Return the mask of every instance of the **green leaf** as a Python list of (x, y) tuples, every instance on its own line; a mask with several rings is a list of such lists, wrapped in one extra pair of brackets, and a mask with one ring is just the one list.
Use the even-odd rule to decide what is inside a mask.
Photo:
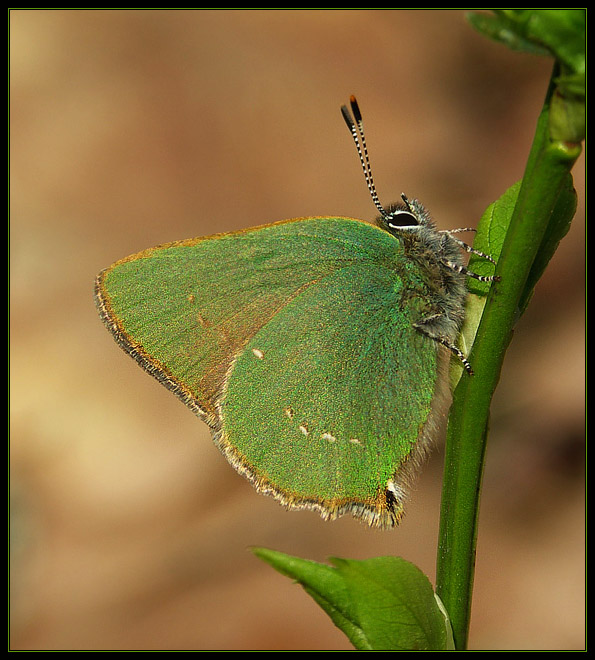
[(540, 55), (552, 55), (556, 61), (556, 74), (554, 80), (556, 91), (552, 98), (549, 131), (551, 139), (571, 143), (579, 143), (584, 139), (586, 131), (585, 99), (586, 95), (586, 9), (501, 9), (493, 10), (495, 15), (471, 12), (467, 15), (469, 22), (479, 31), (488, 37), (500, 42), (512, 49)]
[(513, 50), (518, 50), (540, 55), (551, 54), (571, 72), (585, 75), (585, 50), (586, 14), (584, 9), (509, 9), (507, 10), (494, 10), (494, 15), (479, 14), (474, 12), (467, 14), (469, 22), (479, 31), (485, 35), (506, 45)]
[[(568, 231), (576, 210), (577, 198), (573, 185), (572, 176), (569, 172), (554, 208), (539, 249), (532, 265), (519, 306), (519, 316), (524, 312), (536, 284), (539, 280), (562, 239)], [(514, 184), (495, 202), (488, 207), (482, 216), (474, 243), (474, 248), (490, 255), (497, 263), (502, 246), (517, 200), (521, 181)], [(490, 287), (489, 283), (471, 279), (468, 284), (470, 293), (467, 314), (472, 319), (479, 315), (485, 304), (485, 296)], [(469, 261), (469, 269), (481, 275), (490, 275), (494, 267), (485, 259), (473, 254)], [(473, 345), (468, 333), (465, 337), (466, 344)], [(470, 327), (476, 326), (472, 321)]]
[[(473, 248), (489, 256), (497, 263), (517, 199), (521, 183), (520, 181), (514, 184), (496, 201), (490, 204), (480, 219), (473, 244)], [(469, 293), (466, 305), (465, 316), (459, 339), (459, 347), (466, 355), (470, 353), (486, 302), (486, 296), (491, 284), (468, 277), (468, 287)], [(469, 270), (479, 275), (486, 276), (494, 274), (494, 265), (484, 257), (472, 254), (468, 266)], [(451, 371), (450, 380), (452, 389), (454, 389), (463, 372), (462, 366), (458, 360), (451, 360)]]
[[(577, 199), (573, 184), (572, 175), (568, 173), (564, 186), (556, 203), (538, 252), (533, 262), (518, 308), (518, 317), (523, 314), (531, 298), (534, 288), (544, 271), (562, 239), (568, 231), (576, 210)], [(486, 209), (479, 223), (473, 247), (498, 261), (504, 240), (518, 197), (521, 181), (518, 181)], [(466, 314), (459, 343), (462, 350), (468, 355), (471, 349), (486, 301), (486, 296), (491, 284), (470, 278), (468, 284), (469, 294), (466, 306)], [(472, 255), (469, 261), (469, 269), (480, 275), (492, 275), (495, 267), (486, 259), (477, 255)], [(462, 368), (453, 359), (451, 382), (455, 386), (462, 372)]]
[(331, 559), (333, 566), (306, 560), (263, 548), (253, 549), (255, 554), (283, 574), (296, 580), (330, 616), (333, 621), (348, 637), (357, 650), (443, 650), (454, 647), (448, 618), (442, 605), (437, 600), (429, 580), (416, 566), (398, 557), (379, 557), (366, 560)]
[(540, 44), (534, 43), (524, 35), (522, 30), (518, 29), (518, 23), (504, 14), (495, 16), (471, 12), (467, 14), (467, 19), (473, 27), (486, 36), (505, 45), (512, 50), (527, 52), (532, 54), (541, 55), (550, 55), (549, 50)]
[(571, 9), (565, 10), (555, 9), (531, 9), (527, 10), (500, 10), (506, 15), (517, 21), (518, 27), (535, 43), (540, 43), (547, 47), (556, 58), (572, 72), (577, 73), (585, 73), (585, 53), (586, 13), (584, 9)]
[(369, 650), (373, 648), (369, 644), (360, 626), (344, 580), (335, 568), (327, 565), (278, 552), (264, 548), (253, 548), (252, 550), (256, 556), (269, 564), (280, 573), (297, 581), (330, 617), (334, 624), (344, 632), (357, 650)]
[[(489, 255), (497, 264), (517, 200), (521, 182), (519, 181), (508, 188), (499, 199), (489, 205), (479, 221), (473, 246), (477, 250)], [(478, 255), (472, 254), (469, 260), (468, 269), (480, 275), (494, 275), (494, 266), (486, 259)], [(490, 288), (490, 284), (469, 277), (468, 286), (469, 291), (477, 296), (485, 296)]]

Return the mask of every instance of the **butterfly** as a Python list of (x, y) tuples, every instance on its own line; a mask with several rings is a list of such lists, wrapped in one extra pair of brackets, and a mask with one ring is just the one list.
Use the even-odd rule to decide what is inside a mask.
[(454, 235), (467, 229), (439, 232), (422, 204), (401, 194), (401, 201), (385, 208), (380, 204), (372, 176), (360, 108), (354, 96), (341, 111), (354, 141), (371, 198), (379, 213), (376, 225), (346, 217), (307, 217), (160, 245), (122, 259), (100, 273), (94, 286), (98, 313), (118, 344), (145, 369), (209, 425), (214, 441), (229, 462), (262, 493), (272, 496), (290, 509), (314, 509), (326, 520), (349, 514), (374, 526), (392, 528), (402, 518), (409, 483), (435, 437), (448, 401), (447, 365), (453, 353), (471, 376), (472, 367), (455, 343), (463, 320), (467, 276), (490, 282), (494, 277), (470, 273), (462, 262), (462, 251), (477, 252)]

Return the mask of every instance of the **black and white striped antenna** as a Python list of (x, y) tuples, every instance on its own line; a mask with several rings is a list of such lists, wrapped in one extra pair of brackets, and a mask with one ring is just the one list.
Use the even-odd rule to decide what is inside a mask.
[(373, 179), (369, 157), (364, 134), (362, 116), (356, 99), (353, 95), (349, 98), (353, 117), (345, 104), (340, 108), (344, 119), (353, 137), (364, 173), (365, 179), (374, 204), (383, 217), (388, 218), (389, 214), (380, 203)]

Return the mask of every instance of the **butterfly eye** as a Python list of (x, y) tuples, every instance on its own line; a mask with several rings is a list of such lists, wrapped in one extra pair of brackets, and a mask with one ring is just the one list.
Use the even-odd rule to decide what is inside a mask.
[(395, 210), (386, 219), (388, 227), (393, 228), (398, 228), (410, 226), (416, 226), (419, 224), (416, 216), (408, 211)]

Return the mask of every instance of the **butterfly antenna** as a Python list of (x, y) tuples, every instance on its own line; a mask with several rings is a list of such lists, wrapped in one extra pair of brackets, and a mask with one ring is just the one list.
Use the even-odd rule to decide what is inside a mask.
[(353, 118), (345, 104), (340, 108), (344, 119), (352, 135), (360, 160), (363, 170), (367, 186), (372, 198), (372, 201), (383, 217), (387, 217), (388, 214), (381, 204), (378, 197), (372, 175), (371, 167), (364, 134), (362, 116), (356, 98), (352, 95), (350, 98), (351, 109), (353, 113)]

